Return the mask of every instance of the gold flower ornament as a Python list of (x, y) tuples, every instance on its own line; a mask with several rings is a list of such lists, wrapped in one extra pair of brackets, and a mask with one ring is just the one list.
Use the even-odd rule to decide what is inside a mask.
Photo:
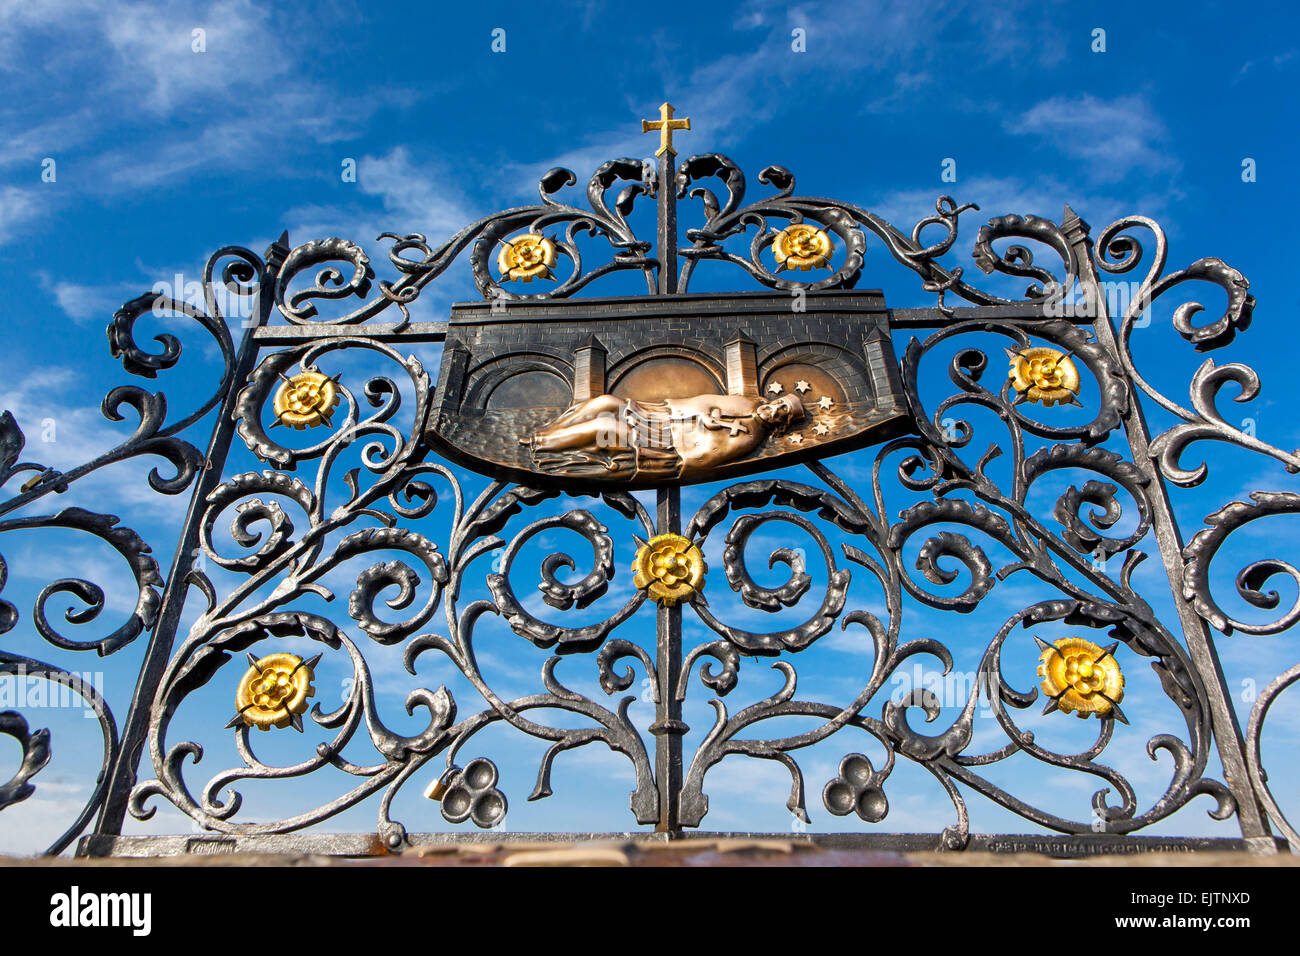
[(1033, 347), (1014, 352), (1008, 351), (1010, 362), (1009, 376), (1013, 389), (1018, 393), (1017, 400), (1035, 402), (1048, 406), (1058, 404), (1078, 404), (1076, 398), (1080, 388), (1080, 376), (1076, 365), (1069, 356), (1054, 349), (1043, 347)]
[(1113, 716), (1123, 722), (1128, 723), (1118, 706), (1124, 695), (1124, 677), (1113, 653), (1118, 644), (1103, 648), (1083, 638), (1067, 637), (1050, 644), (1036, 638), (1042, 650), (1039, 660), (1038, 675), (1044, 678), (1041, 687), (1049, 699), (1045, 713), (1058, 709), (1065, 713), (1075, 713), (1081, 719), (1095, 713), (1099, 717)]
[(827, 231), (806, 223), (795, 223), (778, 232), (773, 241), (772, 247), (779, 271), (789, 269), (807, 271), (813, 268), (827, 268), (834, 250), (833, 242)]
[(275, 396), (274, 407), (277, 422), (298, 430), (314, 427), (322, 423), (332, 427), (331, 416), (341, 399), (337, 385), (337, 376), (331, 379), (315, 369), (308, 369), (290, 378), (281, 375), (282, 383)]
[(677, 534), (668, 533), (653, 537), (638, 549), (633, 563), (634, 587), (646, 590), (651, 598), (662, 605), (671, 606), (702, 589), (707, 568), (700, 550), (689, 539)]
[(320, 655), (305, 663), (297, 654), (277, 653), (256, 659), (249, 655), (250, 668), (240, 681), (236, 696), (237, 715), (228, 726), (234, 726), (241, 722), (264, 731), (274, 727), (281, 728), (292, 725), (301, 731), (300, 715), (306, 711), (308, 699), (314, 695), (313, 668)]
[(497, 260), (501, 281), (518, 280), (530, 282), (537, 277), (554, 280), (551, 269), (556, 263), (556, 249), (553, 240), (538, 234), (528, 233), (509, 239), (503, 240)]

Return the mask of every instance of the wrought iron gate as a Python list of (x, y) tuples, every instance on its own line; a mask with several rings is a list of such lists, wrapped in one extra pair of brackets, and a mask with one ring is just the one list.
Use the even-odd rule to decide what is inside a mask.
[[(129, 373), (152, 379), (176, 365), (181, 346), (169, 336), (155, 352), (136, 343), (134, 324), (149, 311), (191, 318), (218, 343), (226, 372), (208, 400), (178, 419), (160, 393), (129, 384), (108, 392), (107, 417), (139, 416), (134, 435), (107, 454), (63, 474), (22, 458), (24, 435), (8, 412), (0, 421), (0, 480), (26, 479), (0, 508), (0, 530), (68, 528), (97, 537), (123, 556), (139, 589), (133, 614), (107, 638), (76, 642), (47, 620), (46, 601), (63, 592), (86, 603), (68, 621), (93, 622), (106, 603), (100, 587), (74, 576), (47, 585), (31, 610), (32, 639), (71, 655), (148, 645), (120, 728), (102, 695), (44, 657), (0, 648), (0, 671), (72, 686), (97, 714), (105, 746), (95, 789), (49, 852), (60, 852), (88, 830), (81, 853), (167, 852), (205, 845), (205, 837), (123, 837), (123, 824), (168, 803), (232, 846), (269, 846), (379, 793), (377, 832), (383, 848), (400, 849), (410, 838), (390, 807), (409, 780), (428, 788), (448, 822), (499, 827), (508, 807), (495, 762), (473, 750), (481, 730), (503, 723), (548, 744), (530, 800), (550, 796), (553, 761), (571, 749), (600, 744), (631, 762), (631, 821), (673, 835), (706, 823), (708, 771), (730, 754), (779, 762), (790, 773), (789, 812), (806, 821), (805, 779), (794, 754), (836, 735), (843, 757), (820, 797), (829, 813), (860, 818), (864, 834), (888, 814), (887, 781), (902, 761), (925, 769), (952, 801), (953, 824), (913, 845), (1020, 847), (970, 830), (966, 798), (972, 792), (1060, 835), (1058, 852), (1147, 845), (1132, 836), (1203, 794), (1217, 820), (1236, 816), (1246, 846), (1272, 851), (1270, 820), (1295, 843), (1266, 784), (1258, 747), (1264, 714), (1300, 671), (1290, 668), (1260, 695), (1243, 736), (1216, 654), (1213, 632), (1275, 635), (1300, 619), (1300, 604), (1266, 625), (1236, 621), (1215, 600), (1209, 563), (1231, 532), (1261, 517), (1300, 511), (1300, 495), (1278, 490), (1227, 504), (1186, 540), (1169, 497), (1206, 476), (1183, 458), (1192, 442), (1228, 442), (1299, 469), (1300, 459), (1227, 422), (1214, 402), (1225, 383), (1254, 395), (1261, 383), (1249, 367), (1206, 360), (1190, 384), (1190, 408), (1152, 386), (1135, 365), (1130, 337), (1152, 305), (1194, 279), (1222, 287), (1228, 307), (1200, 325), (1194, 301), (1172, 310), (1173, 327), (1195, 350), (1214, 351), (1248, 326), (1254, 303), (1242, 274), (1215, 258), (1166, 274), (1166, 237), (1153, 220), (1130, 215), (1093, 236), (1080, 217), (997, 216), (980, 228), (972, 255), (982, 273), (1030, 282), (1022, 297), (1002, 297), (968, 283), (961, 268), (940, 266), (974, 207), (946, 197), (907, 234), (850, 202), (798, 196), (791, 172), (773, 165), (757, 177), (775, 193), (748, 203), (743, 171), (717, 153), (677, 161), (668, 136), (656, 162), (611, 160), (589, 180), (586, 209), (558, 198), (575, 174), (556, 168), (540, 179), (541, 203), (492, 214), (435, 247), (422, 236), (385, 234), (396, 281), (380, 281), (363, 248), (342, 238), (218, 250), (204, 268), (204, 306), (149, 294), (126, 303), (108, 325), (110, 349)], [(595, 483), (562, 468), (556, 481), (477, 480), (444, 459), (468, 431), (488, 435), (492, 406), (453, 437), (457, 404), (502, 383), (462, 339), (469, 322), (544, 326), (548, 308), (611, 272), (642, 273), (647, 296), (583, 301), (593, 317), (675, 302), (704, 315), (717, 297), (690, 292), (696, 270), (711, 260), (747, 271), (789, 317), (848, 315), (910, 337), (895, 364), (861, 351), (841, 361), (872, 385), (875, 405), (904, 423), (859, 441), (874, 447), (828, 463), (831, 411), (852, 397), (825, 385), (820, 409), (796, 372), (840, 360), (825, 342), (734, 342), (735, 374), (768, 396), (794, 392), (808, 427), (781, 435), (779, 472), (706, 485), (702, 504), (685, 514), (682, 481)], [(166, 574), (140, 537), (103, 512), (48, 505), (86, 475), (129, 458), (153, 455), (176, 471), (147, 479), (157, 493), (191, 496), (182, 531)], [(1153, 706), (1130, 688), (1143, 658), (1178, 719), (1144, 742), (1151, 760), (1172, 760), (1170, 780), (1149, 803), (1102, 756), (1133, 711)], [(185, 774), (203, 749), (170, 735), (175, 715), (206, 688), (238, 701), (230, 728), (242, 761), (196, 790)], [(425, 725), (409, 736), (386, 726), (369, 659), (381, 648), (396, 648), (411, 675), (434, 657), (452, 665), (474, 697), (421, 687), (403, 702)], [(483, 676), (475, 630), (494, 615), (546, 656), (539, 692), (505, 697)], [(244, 823), (235, 783), (300, 777), (331, 769), (354, 781), (342, 794), (296, 814)], [(872, 660), (856, 690), (835, 703), (801, 698), (794, 668), (837, 633), (859, 635)], [(995, 780), (994, 770), (1013, 757), (1103, 784), (1072, 818), (1041, 809)], [(911, 602), (963, 621), (1014, 575), (1054, 594), (1005, 615), (991, 632), (907, 637)], [(891, 309), (855, 293), (869, 246), (916, 273), (935, 306)], [(0, 809), (38, 795), (53, 740), (17, 712), (0, 712), (0, 731), (20, 743), (21, 767), (0, 790)], [(448, 321), (414, 322), (408, 309), (426, 286), (466, 257), (485, 306)], [(593, 552), (588, 574), (562, 580), (574, 558), (554, 552), (539, 563), (546, 619), (511, 582), (516, 560), (552, 532), (581, 535)], [(924, 686), (897, 693), (897, 677), (922, 658), (949, 674), (957, 645), (979, 644), (977, 678), (956, 704)], [(1015, 716), (1041, 705), (1091, 718), (1092, 742), (1076, 750), (1054, 750)], [(275, 765), (255, 755), (253, 728), (304, 727), (323, 732), (304, 759)], [(780, 527), (806, 536), (813, 548), (773, 547), (767, 564), (789, 569), (779, 584), (759, 584), (745, 559), (752, 538)], [(1263, 582), (1297, 569), (1273, 559), (1252, 562), (1236, 577), (1239, 597), (1261, 609), (1279, 604)], [(564, 364), (532, 352), (525, 391), (559, 379), (578, 396), (592, 355)], [(1157, 611), (1133, 582), (1140, 560), (1155, 551), (1169, 579), (1173, 616)], [(321, 655), (347, 663), (351, 683), (303, 719)], [(764, 656), (776, 670), (776, 692), (734, 711), (727, 697)], [(307, 606), (337, 596), (332, 572), (358, 558), (364, 565), (346, 601), (347, 626)], [(704, 688), (715, 722), (688, 753), (683, 705)], [(635, 546), (637, 574), (627, 597), (593, 619), (566, 618), (610, 595)], [(1050, 518), (1034, 495), (1039, 478), (1073, 470), (1090, 474), (1055, 497)], [(638, 197), (657, 202), (657, 242), (637, 238), (628, 219)], [(1112, 316), (1103, 277), (1140, 276), (1132, 303)], [(330, 369), (361, 352), (391, 369), (363, 380)], [(253, 305), (237, 346), (221, 305), (232, 293)], [(628, 717), (639, 675), (654, 716), (646, 734)], [(967, 407), (1001, 422), (1002, 440), (983, 448)], [(341, 852), (366, 841), (310, 834), (292, 845)], [(797, 623), (750, 631), (748, 611), (800, 614)], [(1181, 421), (1152, 437), (1142, 410), (1149, 401)], [(703, 216), (678, 242), (677, 202), (690, 197)], [(227, 474), (231, 446), (251, 452), (266, 468)], [(1038, 671), (1003, 672), (1004, 650), (1037, 656)], [(179, 436), (193, 424), (216, 420), (205, 451)], [(608, 259), (593, 267), (584, 262), (579, 240), (608, 243)], [(1051, 269), (1006, 239), (1039, 243), (1057, 257)], [(416, 608), (400, 622), (381, 619), (375, 601), (391, 588), (390, 609)], [(676, 361), (693, 320), (666, 320)], [(326, 438), (306, 445), (285, 437), (297, 426), (324, 426)], [(588, 667), (603, 695), (575, 690), (567, 675)], [(1001, 743), (978, 742), (977, 709), (985, 707)], [(355, 738), (380, 755), (368, 764), (343, 755)], [(425, 367), (416, 352), (445, 343), (439, 371)], [(955, 712), (928, 735), (908, 718), (936, 719), (949, 704)], [(717, 603), (728, 590), (741, 596), (733, 624)], [(25, 618), (2, 602), (3, 630), (12, 632)], [(229, 518), (233, 556), (213, 537)], [(684, 642), (683, 620), (712, 636)], [(899, 487), (913, 497), (902, 509), (886, 500)], [(810, 267), (827, 267), (825, 279), (800, 281)], [(316, 653), (272, 654), (289, 643)], [(1206, 773), (1216, 752), (1223, 781)]]

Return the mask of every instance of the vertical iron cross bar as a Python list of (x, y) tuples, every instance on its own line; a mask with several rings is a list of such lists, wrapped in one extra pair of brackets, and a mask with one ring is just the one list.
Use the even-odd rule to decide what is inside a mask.
[[(650, 730), (655, 737), (655, 773), (659, 796), (659, 820), (655, 830), (671, 834), (680, 833), (680, 793), (683, 781), (682, 738), (689, 728), (681, 719), (682, 707), (676, 691), (682, 667), (681, 606), (675, 602), (671, 605), (659, 604), (657, 611), (656, 648), (657, 690), (656, 719)], [(642, 120), (643, 133), (659, 131), (661, 144), (656, 151), (657, 171), (657, 223), (658, 295), (674, 295), (678, 288), (676, 203), (673, 131), (690, 129), (690, 118), (673, 119), (673, 106), (664, 101), (657, 121)], [(676, 485), (658, 489), (656, 534), (680, 533), (680, 490)]]
[(673, 146), (673, 130), (690, 130), (690, 118), (673, 119), (673, 106), (666, 102), (660, 106), (660, 119), (656, 121), (642, 120), (643, 133), (658, 131), (660, 135), (660, 145), (656, 152), (657, 168), (657, 207), (658, 213), (657, 236), (658, 279), (657, 292), (661, 295), (676, 294), (678, 284), (676, 198), (674, 179), (674, 167), (676, 152)]
[(110, 781), (93, 835), (99, 837), (120, 836), (131, 792), (154, 719), (154, 699), (171, 656), (177, 630), (190, 585), (187, 580), (199, 545), (199, 530), (208, 495), (220, 483), (235, 428), (234, 408), (241, 388), (253, 368), (258, 352), (256, 328), (266, 324), (275, 302), (274, 294), (280, 266), (289, 252), (287, 231), (267, 250), (262, 281), (257, 294), (254, 313), (239, 346), (230, 387), (218, 409), (202, 470), (196, 479), (176, 552), (164, 586), (158, 620), (144, 655), (140, 675), (124, 722), (121, 744), (116, 761), (109, 769)]
[[(659, 796), (659, 819), (655, 831), (675, 834), (680, 832), (680, 796), (683, 780), (682, 738), (689, 728), (682, 720), (682, 707), (677, 692), (682, 667), (681, 608), (680, 601), (670, 604), (660, 604), (657, 609), (656, 654), (657, 688), (656, 719), (649, 729), (655, 737), (655, 774)], [(677, 486), (658, 489), (656, 534), (680, 533), (680, 491)]]

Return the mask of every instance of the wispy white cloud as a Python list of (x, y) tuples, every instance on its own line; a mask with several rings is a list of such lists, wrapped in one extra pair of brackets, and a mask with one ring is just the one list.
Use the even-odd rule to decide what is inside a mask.
[[(352, 91), (329, 91), (293, 69), (300, 59), (270, 9), (245, 0), (223, 0), (211, 5), (196, 3), (122, 3), (111, 7), (73, 2), (43, 4), (37, 16), (21, 5), (8, 4), (0, 14), (0, 55), (15, 89), (0, 108), (0, 125), (13, 132), (0, 147), (0, 167), (30, 166), (34, 182), (43, 157), (57, 158), (61, 184), (75, 171), (80, 189), (103, 194), (140, 191), (203, 172), (245, 170), (282, 161), (290, 175), (312, 175), (291, 163), (284, 144), (321, 144), (347, 137), (375, 102)], [(0, 242), (10, 240), (39, 214), (31, 191), (10, 186), (0, 193)], [(99, 82), (69, 85), (67, 76), (98, 77)], [(77, 151), (99, 139), (103, 146), (87, 156)], [(51, 202), (66, 203), (68, 196), (52, 192)], [(268, 82), (275, 85), (275, 96), (264, 95)], [(166, 124), (167, 136), (158, 136), (159, 124)]]
[(97, 285), (76, 283), (55, 280), (48, 272), (38, 273), (38, 279), (44, 289), (52, 295), (59, 308), (78, 325), (104, 325), (124, 302), (143, 291), (141, 282), (114, 282)]
[(0, 242), (5, 242), (17, 235), (22, 229), (39, 218), (42, 211), (42, 202), (38, 200), (35, 187), (25, 188), (11, 185), (0, 188)]
[(397, 147), (382, 156), (366, 156), (361, 159), (358, 169), (358, 186), (363, 193), (378, 197), (389, 216), (392, 231), (418, 231), (430, 237), (449, 237), (474, 219), (457, 197), (460, 193), (454, 188), (448, 188), (445, 175), (428, 164), (415, 164), (405, 147)]
[(120, 4), (105, 14), (101, 29), (121, 63), (130, 67), (133, 76), (125, 81), (146, 91), (142, 105), (161, 114), (195, 96), (228, 91), (234, 84), (265, 83), (290, 69), (269, 19), (268, 8), (245, 0), (220, 0), (210, 5), (172, 4), (161, 6), (145, 4)]
[(1107, 100), (1085, 93), (1072, 96), (1057, 96), (1040, 102), (1018, 117), (1005, 120), (1004, 127), (1010, 133), (1030, 136), (1067, 154), (1087, 161), (1085, 169), (1092, 180), (1101, 183), (1115, 183), (1136, 170), (1152, 173), (1177, 169), (1181, 164), (1166, 144), (1166, 128), (1147, 99), (1134, 94)]
[(459, 231), (479, 216), (462, 201), (464, 191), (448, 181), (446, 173), (432, 161), (416, 162), (406, 147), (399, 146), (382, 155), (364, 155), (358, 160), (356, 188), (361, 195), (378, 198), (382, 213), (371, 200), (298, 206), (285, 213), (293, 242), (330, 235), (355, 237), (368, 242), (384, 231), (402, 234), (419, 232), (435, 245)]
[(1272, 56), (1253, 58), (1243, 64), (1233, 82), (1234, 84), (1240, 81), (1253, 71), (1260, 72), (1257, 68), (1262, 67), (1276, 71), (1289, 68), (1295, 64), (1300, 56), (1300, 49), (1293, 48)]
[(4, 141), (0, 143), (0, 169), (18, 163), (29, 163), (33, 180), (38, 176), (37, 163), (52, 154), (85, 141), (94, 127), (96, 118), (89, 108), (73, 109), (58, 115), (18, 120), (19, 111), (13, 107), (0, 104), (0, 123), (6, 130)]

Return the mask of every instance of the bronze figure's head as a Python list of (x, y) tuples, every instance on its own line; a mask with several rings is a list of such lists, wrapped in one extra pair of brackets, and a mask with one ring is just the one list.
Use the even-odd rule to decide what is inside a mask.
[(773, 427), (774, 430), (779, 430), (794, 422), (800, 421), (804, 416), (803, 405), (796, 395), (783, 395), (782, 396), (760, 405), (756, 408), (755, 413), (761, 420)]

